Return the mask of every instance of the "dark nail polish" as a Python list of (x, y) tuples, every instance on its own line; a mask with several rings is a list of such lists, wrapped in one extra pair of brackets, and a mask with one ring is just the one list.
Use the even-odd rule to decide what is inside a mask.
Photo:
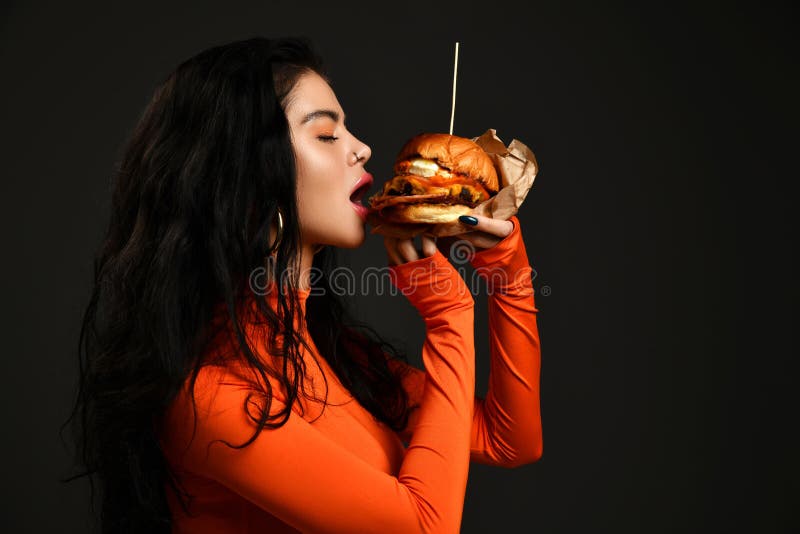
[(461, 215), (458, 220), (463, 223), (469, 225), (474, 226), (478, 224), (478, 221), (476, 217), (465, 215)]

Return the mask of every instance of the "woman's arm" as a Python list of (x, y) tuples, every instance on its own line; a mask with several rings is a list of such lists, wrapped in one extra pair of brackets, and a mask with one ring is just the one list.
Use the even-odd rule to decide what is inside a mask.
[[(189, 443), (193, 424), (191, 403), (185, 396), (171, 409), (165, 429), (170, 433), (171, 450), (178, 454), (189, 444), (185, 455), (171, 458), (184, 469), (214, 479), (300, 531), (320, 533), (400, 533), (427, 532), (458, 533), (460, 526), (469, 465), (469, 435), (473, 412), (474, 378), (473, 299), (463, 280), (439, 251), (433, 256), (391, 267), (393, 283), (406, 294), (425, 320), (427, 335), (422, 352), (427, 378), (417, 419), (417, 428), (406, 453), (397, 478), (380, 471), (325, 436), (293, 411), (283, 427), (263, 430), (253, 443), (241, 449), (230, 448), (218, 439), (237, 445), (249, 439), (255, 427), (242, 409), (249, 390), (246, 383), (229, 372), (220, 377), (205, 369), (198, 382), (198, 413), (195, 438)], [(284, 407), (279, 398), (273, 398), (273, 411)]]
[[(488, 390), (485, 399), (475, 395), (473, 420), (470, 442), (471, 460), (479, 463), (507, 467), (512, 467), (537, 461), (542, 455), (542, 429), (540, 413), (540, 343), (530, 268), (517, 217), (511, 217), (514, 227), (509, 235), (492, 247), (476, 253), (472, 260), (477, 274), (487, 281), (488, 291), (490, 370)], [(412, 402), (418, 400), (424, 389), (425, 373), (398, 360), (391, 360), (394, 367), (409, 367), (403, 382)], [(417, 422), (413, 411), (407, 429), (399, 434), (402, 440), (409, 441)]]

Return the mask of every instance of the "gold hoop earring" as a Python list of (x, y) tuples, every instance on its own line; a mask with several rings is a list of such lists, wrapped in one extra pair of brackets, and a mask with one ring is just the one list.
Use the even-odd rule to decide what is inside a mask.
[(322, 244), (320, 244), (314, 249), (313, 254), (314, 255), (315, 255), (321, 251), (323, 250), (326, 245)]
[(283, 221), (282, 212), (278, 206), (277, 211), (278, 225), (275, 242), (267, 249), (267, 255), (273, 254), (277, 249), (282, 239), (283, 233)]

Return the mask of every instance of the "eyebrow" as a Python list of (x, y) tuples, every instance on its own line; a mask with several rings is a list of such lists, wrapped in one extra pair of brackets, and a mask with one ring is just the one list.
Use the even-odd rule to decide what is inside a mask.
[(319, 109), (321, 110), (316, 110), (309, 113), (302, 119), (301, 124), (307, 123), (321, 117), (327, 117), (331, 119), (335, 122), (339, 122), (340, 117), (339, 113), (333, 110), (325, 109)]

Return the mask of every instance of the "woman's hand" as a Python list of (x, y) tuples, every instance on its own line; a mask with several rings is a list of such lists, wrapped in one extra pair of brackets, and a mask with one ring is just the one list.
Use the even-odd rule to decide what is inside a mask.
[(477, 249), (487, 249), (494, 246), (510, 234), (514, 228), (514, 223), (510, 220), (501, 220), (478, 215), (470, 215), (468, 220), (478, 221), (474, 226), (462, 221), (458, 222), (464, 229), (464, 233), (439, 238), (425, 234), (421, 234), (422, 249), (421, 254), (415, 246), (412, 238), (399, 238), (384, 236), (384, 244), (387, 250), (390, 265), (396, 265), (417, 260), (423, 256), (428, 257), (434, 254), (438, 247), (446, 257), (452, 244), (457, 241), (468, 241)]
[[(412, 238), (399, 238), (384, 236), (384, 244), (386, 248), (390, 265), (396, 265), (420, 259), (420, 254), (415, 246)], [(437, 249), (436, 238), (423, 234), (421, 235), (422, 251), (422, 255), (429, 257), (435, 254)]]
[[(514, 227), (514, 223), (509, 220), (503, 220), (477, 215), (463, 216), (467, 220), (474, 220), (478, 222), (474, 225), (469, 224), (459, 219), (459, 223), (464, 229), (464, 233), (441, 238), (437, 241), (437, 245), (444, 251), (449, 250), (450, 246), (456, 241), (468, 241), (477, 249), (486, 249), (492, 247), (501, 241), (511, 233)], [(442, 249), (443, 246), (447, 248)]]

